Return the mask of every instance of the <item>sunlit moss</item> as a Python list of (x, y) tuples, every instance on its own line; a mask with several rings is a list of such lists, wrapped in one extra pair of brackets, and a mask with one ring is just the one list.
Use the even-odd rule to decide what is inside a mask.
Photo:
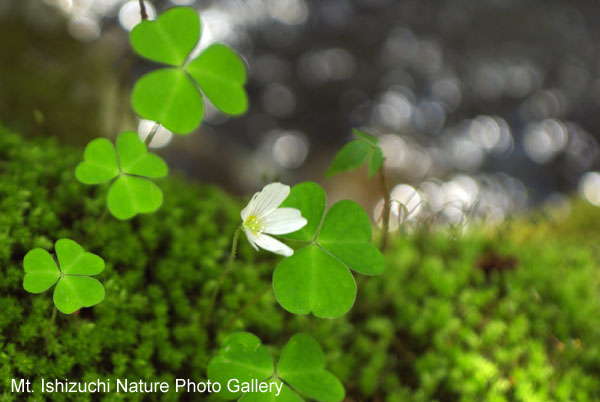
[[(18, 136), (0, 129), (0, 347), (1, 400), (20, 400), (6, 390), (13, 377), (43, 378), (93, 379), (99, 378), (124, 378), (172, 381), (176, 378), (205, 379), (207, 364), (224, 334), (236, 330), (250, 330), (271, 346), (282, 346), (293, 333), (301, 331), (314, 335), (327, 355), (327, 367), (339, 377), (353, 400), (418, 401), (595, 401), (600, 392), (600, 310), (597, 250), (588, 245), (600, 220), (598, 210), (574, 202), (574, 214), (566, 223), (551, 223), (538, 216), (514, 221), (497, 232), (451, 237), (443, 234), (421, 233), (396, 239), (386, 255), (387, 269), (381, 276), (359, 281), (357, 302), (349, 314), (340, 319), (326, 320), (288, 314), (275, 302), (271, 288), (271, 274), (279, 259), (268, 253), (257, 253), (243, 242), (231, 274), (225, 282), (209, 328), (204, 328), (204, 311), (226, 260), (232, 234), (238, 224), (242, 204), (216, 188), (193, 184), (173, 176), (160, 183), (166, 197), (160, 211), (123, 222), (104, 215), (106, 186), (88, 187), (75, 180), (74, 169), (83, 151), (61, 148), (50, 140), (25, 142)], [(78, 315), (59, 315), (46, 344), (44, 337), (52, 312), (52, 299), (46, 295), (30, 295), (22, 289), (24, 254), (33, 247), (51, 249), (55, 239), (69, 237), (106, 259), (107, 267), (98, 277), (106, 287), (106, 299), (94, 308), (81, 310)], [(138, 400), (186, 400), (185, 394), (138, 396)], [(92, 400), (89, 395), (52, 394), (49, 400)], [(108, 394), (106, 400), (121, 400), (118, 394)], [(240, 313), (248, 301), (258, 301)]]

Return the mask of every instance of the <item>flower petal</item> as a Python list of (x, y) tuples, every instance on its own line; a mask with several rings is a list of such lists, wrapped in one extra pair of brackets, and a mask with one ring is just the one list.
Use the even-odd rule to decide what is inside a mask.
[(244, 221), (250, 216), (255, 216), (259, 218), (263, 217), (275, 210), (288, 196), (290, 193), (290, 187), (286, 185), (276, 182), (277, 183), (272, 183), (264, 187), (261, 191), (256, 193), (241, 214)]
[(300, 229), (307, 224), (307, 220), (301, 216), (300, 210), (293, 208), (278, 208), (260, 220), (263, 227), (263, 232), (266, 233), (275, 235), (291, 233)]
[(290, 256), (294, 253), (293, 249), (276, 239), (272, 237), (265, 234), (257, 234), (256, 237), (256, 243), (259, 247), (271, 252), (285, 256)]
[(256, 244), (257, 238), (256, 236), (251, 230), (244, 226), (245, 233), (248, 241), (253, 248), (258, 251), (258, 248)]

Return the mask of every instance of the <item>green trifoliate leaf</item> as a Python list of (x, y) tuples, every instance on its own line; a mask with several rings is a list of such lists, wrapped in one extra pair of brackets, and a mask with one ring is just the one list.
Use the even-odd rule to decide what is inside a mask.
[(83, 248), (75, 241), (68, 239), (59, 239), (55, 245), (55, 251), (57, 255), (62, 273), (68, 275), (87, 275), (91, 276), (96, 275), (103, 271), (105, 266), (104, 260), (98, 256), (89, 252), (85, 252)]
[(334, 318), (345, 314), (353, 305), (356, 294), (356, 285), (349, 269), (368, 275), (379, 275), (384, 269), (384, 257), (371, 242), (371, 223), (368, 216), (360, 206), (352, 201), (341, 201), (333, 205), (323, 218), (326, 203), (325, 194), (321, 187), (315, 183), (308, 182), (295, 185), (282, 206), (297, 208), (308, 221), (307, 225), (299, 231), (283, 236), (287, 238), (312, 243), (282, 261), (275, 270), (273, 277), (273, 285), (277, 301), (288, 311), (298, 314), (307, 314), (312, 312), (315, 316), (325, 318)]
[(161, 14), (156, 21), (145, 20), (136, 25), (130, 34), (130, 39), (133, 49), (141, 56), (151, 60), (180, 67), (199, 41), (200, 35), (200, 21), (198, 13), (191, 7), (174, 7)]
[(292, 233), (283, 235), (282, 237), (294, 240), (309, 241), (315, 238), (316, 233), (322, 220), (326, 205), (326, 195), (322, 187), (313, 182), (304, 182), (293, 187), (289, 195), (281, 205), (281, 207), (289, 207), (299, 209), (303, 217), (307, 219), (307, 223), (304, 227), (297, 231)]
[(371, 242), (371, 224), (368, 216), (358, 204), (348, 199), (334, 204), (326, 214), (318, 239), (319, 244), (353, 270), (366, 275), (377, 275), (382, 273), (385, 265), (383, 255)]
[(325, 360), (324, 355), (320, 346), (316, 340), (307, 334), (296, 334), (288, 341), (281, 355), (277, 371), (279, 376), (287, 383), (302, 394), (312, 399), (323, 402), (339, 402), (344, 398), (345, 394), (343, 386), (337, 378), (330, 372), (325, 369)]
[(141, 141), (136, 133), (132, 132), (124, 132), (118, 138), (116, 144), (117, 151), (122, 172), (129, 174), (154, 178), (166, 177), (168, 171), (167, 166), (163, 159), (156, 155), (148, 152), (145, 144)]
[(85, 276), (78, 276), (66, 275), (60, 279), (55, 289), (53, 297), (54, 302), (58, 310), (66, 314), (70, 314), (78, 310), (83, 307), (89, 307), (99, 303), (104, 299), (105, 291), (101, 283), (96, 279)]
[(363, 131), (357, 129), (353, 129), (352, 131), (355, 136), (372, 144), (373, 145), (378, 145), (379, 141), (380, 140), (376, 137), (370, 134)]
[[(153, 212), (161, 206), (163, 197), (160, 188), (145, 177), (156, 178), (164, 177), (168, 171), (167, 165), (159, 156), (147, 152), (146, 146), (134, 132), (124, 132), (119, 135), (116, 142), (116, 149), (107, 139), (97, 139), (89, 143), (84, 154), (84, 161), (79, 164), (76, 171), (76, 175), (79, 180), (87, 184), (94, 184), (118, 177), (110, 187), (107, 197), (107, 204), (110, 212), (119, 219), (128, 219), (139, 213), (146, 213)], [(116, 174), (112, 169), (110, 175), (104, 173), (108, 171), (107, 166), (116, 166)], [(99, 169), (98, 174), (95, 169)]]
[(187, 65), (185, 69), (196, 81), (205, 95), (218, 110), (230, 115), (239, 115), (243, 113), (247, 110), (248, 104), (247, 96), (244, 87), (246, 80), (246, 68), (244, 63), (237, 53), (227, 46), (222, 44), (214, 44), (209, 47)]
[(106, 182), (116, 177), (119, 173), (119, 166), (113, 144), (107, 138), (99, 138), (91, 141), (86, 147), (84, 154), (84, 161), (79, 164), (76, 169), (76, 176), (79, 181), (86, 184), (97, 184)]
[(143, 21), (132, 30), (130, 40), (135, 51), (145, 58), (178, 67), (158, 70), (145, 75), (135, 84), (132, 95), (132, 105), (136, 112), (144, 118), (158, 122), (174, 133), (183, 134), (189, 133), (198, 127), (202, 120), (204, 112), (202, 93), (209, 99), (216, 108), (229, 115), (239, 115), (245, 112), (248, 106), (247, 94), (244, 88), (247, 77), (245, 64), (236, 52), (224, 44), (212, 44), (193, 60), (186, 62), (200, 37), (200, 21), (197, 13), (193, 8), (175, 7), (165, 12), (155, 21)]
[[(207, 376), (211, 381), (226, 384), (230, 379), (235, 379), (241, 382), (247, 382), (253, 380), (265, 381), (274, 374), (274, 367), (271, 355), (266, 347), (262, 345), (261, 340), (252, 334), (244, 332), (240, 332), (231, 334), (224, 339), (223, 344), (218, 354), (209, 363), (207, 370)], [(241, 393), (231, 393), (223, 386), (220, 396), (225, 399), (233, 399)]]
[(107, 203), (109, 211), (117, 218), (124, 220), (132, 217), (139, 213), (148, 213), (156, 211), (161, 205), (163, 200), (162, 192), (158, 186), (151, 181), (147, 179), (134, 176), (122, 175), (112, 184), (107, 196)]
[(357, 168), (364, 163), (371, 152), (372, 146), (367, 142), (360, 140), (353, 140), (342, 147), (342, 148), (336, 155), (332, 164), (326, 173), (328, 177), (341, 172)]
[(384, 156), (382, 151), (379, 147), (375, 147), (369, 159), (369, 163), (368, 176), (370, 178), (374, 176), (383, 166), (384, 160)]
[(378, 145), (380, 139), (370, 134), (353, 128), (353, 133), (358, 139), (350, 141), (337, 153), (332, 164), (326, 174), (326, 176), (331, 176), (341, 172), (358, 168), (367, 160), (368, 165), (368, 177), (370, 178), (383, 167), (384, 157), (381, 149)]
[(283, 308), (295, 314), (307, 314), (312, 312), (316, 316), (322, 318), (337, 318), (348, 312), (354, 303), (357, 290), (355, 280), (346, 266), (318, 246), (314, 245), (309, 245), (297, 251), (291, 256), (283, 260), (276, 268), (273, 275), (273, 285), (276, 298)]
[(47, 251), (40, 249), (29, 250), (24, 259), (24, 265), (25, 275), (23, 283), (25, 290), (34, 293), (40, 293), (50, 288), (56, 282), (53, 299), (58, 310), (66, 314), (70, 314), (83, 307), (89, 307), (102, 301), (105, 294), (104, 288), (100, 282), (88, 276), (99, 274), (104, 268), (104, 261), (97, 255), (87, 252), (77, 243), (69, 239), (59, 239), (55, 245), (55, 252), (60, 265), (58, 265)]
[[(275, 387), (271, 388), (271, 392), (263, 393), (247, 393), (242, 396), (239, 400), (239, 402), (303, 402), (303, 399), (298, 396), (295, 392), (290, 389), (287, 385), (283, 384), (280, 392), (277, 397), (277, 390)], [(281, 381), (274, 379), (270, 379), (268, 383), (282, 384)]]
[(134, 86), (132, 96), (132, 104), (135, 111), (143, 118), (161, 123), (164, 127), (177, 134), (188, 134), (197, 128), (201, 123), (204, 112), (204, 107), (201, 93), (184, 71), (173, 68), (164, 68), (149, 73), (138, 80)]
[[(301, 393), (314, 400), (325, 402), (338, 402), (343, 399), (345, 393), (342, 385), (334, 375), (325, 369), (325, 359), (320, 346), (314, 338), (305, 334), (294, 335), (285, 346), (276, 373), (268, 350), (257, 337), (249, 333), (241, 332), (232, 334), (226, 337), (218, 354), (209, 362), (207, 375), (210, 381), (225, 384), (231, 379), (235, 379), (240, 383), (255, 380), (269, 384), (277, 384), (282, 391), (277, 396), (277, 388), (273, 385), (270, 392), (249, 392), (242, 395), (239, 401), (244, 402), (267, 402), (271, 401), (286, 402), (300, 402), (304, 400), (296, 393)], [(235, 393), (229, 392), (223, 387), (219, 397), (228, 400), (237, 398), (241, 392)]]
[(51, 255), (45, 250), (38, 248), (31, 250), (24, 256), (24, 266), (25, 274), (23, 282), (23, 286), (26, 291), (33, 293), (41, 293), (45, 291), (55, 284), (60, 277), (60, 273), (59, 269)]

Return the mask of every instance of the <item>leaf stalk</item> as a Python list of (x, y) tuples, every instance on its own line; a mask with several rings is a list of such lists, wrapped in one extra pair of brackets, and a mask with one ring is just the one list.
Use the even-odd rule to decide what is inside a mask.
[(209, 325), (211, 316), (217, 298), (221, 288), (224, 282), (226, 277), (231, 269), (236, 256), (237, 250), (238, 239), (242, 229), (242, 224), (236, 228), (233, 236), (231, 249), (229, 257), (226, 264), (225, 268), (219, 277), (217, 285), (211, 297), (210, 303), (205, 316), (205, 325)]
[(384, 165), (379, 169), (380, 183), (383, 194), (384, 200), (382, 220), (383, 228), (383, 236), (381, 242), (380, 249), (382, 252), (387, 248), (389, 231), (389, 223), (391, 211), (391, 198), (388, 180), (386, 175)]

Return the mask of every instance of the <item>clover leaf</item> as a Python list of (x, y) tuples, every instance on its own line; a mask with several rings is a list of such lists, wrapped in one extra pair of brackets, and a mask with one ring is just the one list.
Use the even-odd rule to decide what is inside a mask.
[(167, 165), (159, 156), (147, 152), (146, 146), (134, 132), (124, 132), (116, 139), (116, 151), (112, 143), (107, 138), (99, 138), (91, 141), (86, 147), (84, 154), (84, 160), (76, 167), (76, 178), (84, 184), (99, 184), (115, 179), (108, 192), (107, 199), (107, 205), (110, 212), (119, 219), (128, 219), (139, 213), (150, 213), (158, 209), (162, 203), (163, 196), (159, 187), (148, 178), (165, 177), (168, 171)]
[[(216, 357), (211, 360), (207, 368), (209, 378), (222, 384), (226, 383), (230, 378), (235, 378), (242, 382), (254, 380), (264, 380), (270, 378), (273, 374), (274, 368), (272, 358), (267, 348), (261, 344), (260, 339), (251, 333), (240, 332), (228, 335), (223, 342), (223, 346)], [(221, 394), (231, 400), (240, 394), (232, 393), (226, 389), (222, 389)]]
[(368, 177), (370, 178), (383, 167), (384, 157), (381, 149), (378, 145), (379, 140), (375, 136), (353, 128), (353, 133), (358, 139), (350, 141), (337, 153), (332, 164), (326, 173), (328, 177), (344, 171), (352, 170), (361, 166), (366, 161), (368, 161)]
[(190, 132), (197, 128), (201, 122), (204, 114), (204, 106), (201, 94), (185, 72), (179, 69), (171, 68), (165, 68), (148, 73), (136, 82), (132, 94), (132, 103), (135, 110), (143, 118), (161, 123), (165, 127), (174, 133), (185, 134)]
[(228, 115), (239, 115), (244, 113), (249, 105), (244, 87), (247, 77), (245, 64), (237, 53), (224, 44), (214, 44), (205, 49), (198, 57), (187, 61), (200, 38), (201, 23), (198, 14), (192, 7), (174, 7), (161, 14), (156, 21), (144, 20), (131, 31), (130, 41), (134, 50), (141, 56), (150, 60), (169, 65), (176, 68), (166, 68), (151, 72), (139, 79), (134, 86), (132, 97), (133, 108), (141, 117), (158, 122), (171, 131), (180, 134), (188, 134), (198, 127), (202, 120), (204, 114), (203, 93), (216, 108)]
[(197, 11), (189, 7), (174, 7), (163, 13), (154, 21), (145, 20), (136, 25), (130, 34), (130, 41), (133, 48), (140, 55), (150, 60), (175, 66), (181, 65), (200, 40), (200, 20)]
[(325, 358), (322, 349), (316, 340), (312, 337), (306, 334), (301, 333), (293, 336), (288, 342), (282, 352), (277, 370), (279, 376), (287, 383), (302, 394), (308, 397), (319, 401), (332, 402), (339, 401), (344, 398), (344, 388), (338, 379), (330, 372), (325, 369)]
[(338, 402), (342, 400), (345, 394), (343, 386), (333, 374), (325, 369), (325, 360), (323, 352), (317, 341), (309, 335), (300, 333), (293, 336), (284, 347), (276, 371), (274, 367), (272, 357), (268, 350), (255, 335), (245, 332), (229, 334), (224, 340), (222, 347), (218, 353), (209, 363), (207, 370), (208, 377), (211, 381), (226, 385), (230, 379), (235, 379), (241, 383), (256, 380), (260, 382), (275, 383), (281, 388), (278, 396), (276, 387), (272, 387), (269, 393), (248, 392), (243, 394), (230, 392), (224, 386), (219, 396), (224, 399), (230, 400), (240, 397), (239, 402), (262, 402), (269, 401), (292, 402), (304, 401), (298, 394), (314, 400), (325, 402)]
[(336, 318), (345, 314), (354, 304), (357, 290), (354, 278), (350, 270), (366, 275), (377, 275), (382, 273), (385, 265), (383, 255), (371, 242), (371, 224), (367, 215), (359, 205), (352, 201), (346, 200), (335, 203), (325, 214), (326, 196), (322, 188), (317, 183), (305, 182), (292, 187), (289, 197), (283, 202), (282, 207), (291, 207), (299, 209), (308, 222), (306, 226), (298, 231), (281, 237), (308, 243), (293, 254), (279, 263), (273, 274), (273, 286), (276, 298), (283, 308), (295, 314), (305, 314), (312, 313), (319, 318)]
[(58, 310), (65, 314), (70, 314), (84, 307), (88, 307), (98, 304), (104, 299), (105, 293), (103, 285), (97, 280), (90, 277), (98, 274), (104, 270), (105, 264), (102, 258), (90, 252), (86, 252), (79, 244), (72, 240), (64, 238), (59, 240), (55, 243), (55, 251), (59, 266), (47, 251), (40, 248), (31, 249), (24, 257), (24, 265), (25, 275), (23, 281), (23, 286), (26, 291), (33, 293), (42, 293), (56, 284), (53, 297), (54, 302)]
[(185, 69), (194, 79), (207, 97), (216, 108), (229, 115), (238, 115), (242, 114), (246, 111), (248, 106), (247, 97), (244, 89), (244, 85), (246, 81), (246, 69), (244, 63), (240, 58), (232, 49), (225, 45), (221, 44), (215, 44), (209, 47), (187, 65)]

